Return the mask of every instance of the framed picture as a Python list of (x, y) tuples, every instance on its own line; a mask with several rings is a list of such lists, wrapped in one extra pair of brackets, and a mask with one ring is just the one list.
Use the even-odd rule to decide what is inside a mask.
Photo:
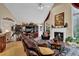
[(58, 26), (60, 27), (61, 25), (61, 27), (64, 26), (64, 12), (63, 12), (61, 13), (60, 13), (56, 15), (55, 16), (55, 26), (59, 27)]

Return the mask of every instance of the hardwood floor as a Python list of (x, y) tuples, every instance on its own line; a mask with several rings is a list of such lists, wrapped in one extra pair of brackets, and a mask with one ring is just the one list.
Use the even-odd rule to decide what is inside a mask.
[(7, 44), (6, 48), (1, 54), (0, 52), (0, 56), (26, 56), (26, 53), (24, 52), (24, 48), (21, 41), (16, 41), (18, 42), (12, 42)]

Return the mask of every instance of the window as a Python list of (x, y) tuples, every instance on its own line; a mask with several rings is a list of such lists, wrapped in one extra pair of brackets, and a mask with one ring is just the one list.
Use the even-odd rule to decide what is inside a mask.
[(72, 21), (73, 19), (73, 34), (75, 38), (79, 38), (79, 9), (73, 8), (72, 11), (73, 9), (72, 13), (73, 15), (72, 19), (73, 17)]
[(74, 20), (73, 18), (74, 24), (74, 37), (79, 37), (79, 15), (75, 15)]

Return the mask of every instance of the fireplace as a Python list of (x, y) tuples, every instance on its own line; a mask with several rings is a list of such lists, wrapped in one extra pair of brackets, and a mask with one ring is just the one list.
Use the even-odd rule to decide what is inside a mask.
[(54, 38), (58, 37), (59, 38), (60, 38), (62, 42), (64, 38), (64, 36), (63, 32), (54, 32)]
[(53, 28), (52, 31), (52, 36), (50, 37), (54, 38), (58, 35), (60, 35), (61, 39), (62, 37), (62, 39), (64, 43), (67, 35), (66, 34), (66, 28)]

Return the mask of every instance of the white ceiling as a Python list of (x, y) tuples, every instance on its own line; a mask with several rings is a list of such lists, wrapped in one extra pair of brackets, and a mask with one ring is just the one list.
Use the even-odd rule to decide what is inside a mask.
[(38, 23), (42, 23), (45, 19), (49, 11), (53, 5), (54, 4), (49, 3), (48, 5), (48, 3), (44, 3), (45, 6), (48, 6), (49, 4), (49, 7), (44, 7), (41, 11), (38, 7), (38, 3), (5, 3), (4, 5), (10, 10), (15, 17), (17, 21), (24, 21)]

